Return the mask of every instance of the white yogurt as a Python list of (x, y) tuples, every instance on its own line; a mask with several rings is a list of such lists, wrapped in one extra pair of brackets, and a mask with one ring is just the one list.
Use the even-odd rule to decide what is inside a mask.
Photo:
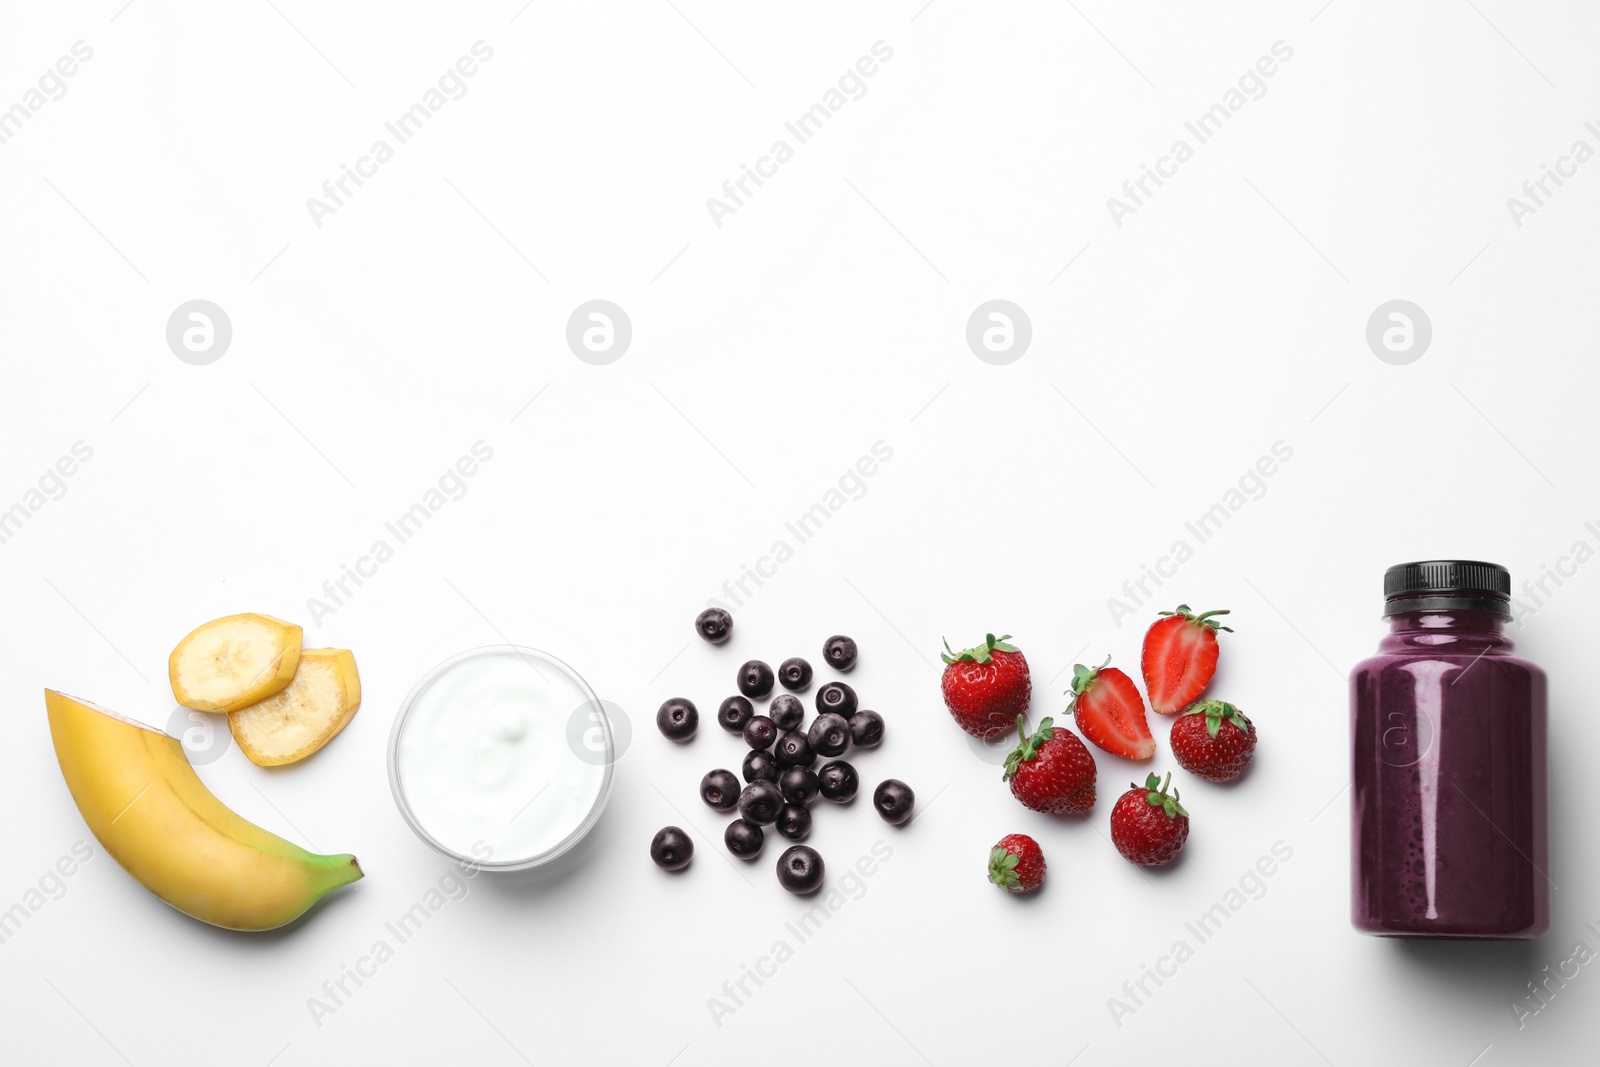
[(609, 792), (612, 743), (608, 724), (593, 691), (564, 664), (534, 650), (501, 646), (468, 652), (439, 667), (419, 684), (400, 711), (391, 742), (391, 782), (398, 805), (414, 829), (439, 850), (486, 868), (531, 866), (555, 857), (576, 842), (596, 820)]

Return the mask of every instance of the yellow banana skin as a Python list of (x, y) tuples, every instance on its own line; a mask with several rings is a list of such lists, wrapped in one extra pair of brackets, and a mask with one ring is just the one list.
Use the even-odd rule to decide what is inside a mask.
[(353, 855), (318, 856), (241, 818), (215, 798), (194, 772), (178, 739), (54, 690), (44, 691), (54, 747), (68, 787), (86, 823), (108, 853), (138, 881), (164, 902), (197, 919), (232, 931), (272, 930), (296, 919), (329, 892), (364, 876)]

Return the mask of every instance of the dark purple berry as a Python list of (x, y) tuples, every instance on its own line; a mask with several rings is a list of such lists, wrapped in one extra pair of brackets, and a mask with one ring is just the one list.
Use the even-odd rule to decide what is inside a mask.
[(830, 667), (842, 673), (850, 671), (856, 663), (858, 652), (856, 642), (847, 636), (835, 635), (825, 641), (823, 648), (823, 657)]
[(764, 834), (762, 828), (741, 818), (730, 823), (725, 831), (724, 837), (725, 845), (732, 854), (740, 858), (751, 859), (759, 855), (764, 843)]
[(784, 803), (784, 797), (778, 786), (770, 781), (758, 780), (745, 786), (738, 798), (739, 813), (742, 819), (757, 825), (766, 825), (774, 822)]
[(777, 729), (772, 720), (765, 715), (755, 715), (745, 725), (743, 731), (743, 739), (748, 746), (753, 749), (765, 749), (770, 748), (777, 736)]
[(696, 631), (705, 640), (714, 645), (721, 645), (727, 642), (731, 636), (733, 625), (731, 613), (719, 608), (708, 608), (700, 613), (695, 620)]
[(815, 755), (826, 757), (835, 757), (843, 754), (848, 746), (851, 736), (849, 722), (839, 714), (825, 713), (814, 719), (807, 736), (809, 745)]
[(700, 794), (704, 802), (713, 809), (719, 811), (728, 811), (737, 805), (741, 789), (740, 781), (732, 772), (724, 769), (717, 769), (705, 774), (700, 784)]
[(815, 892), (821, 887), (824, 877), (824, 861), (818, 852), (806, 845), (793, 845), (784, 851), (778, 860), (777, 869), (778, 879), (783, 888), (797, 895), (807, 895)]
[(778, 670), (777, 675), (779, 682), (784, 688), (794, 692), (804, 692), (810, 685), (814, 674), (810, 665), (804, 658), (795, 657), (783, 661)]
[(719, 725), (728, 733), (741, 734), (746, 723), (754, 716), (754, 708), (749, 700), (738, 694), (725, 699), (719, 707), (717, 718)]
[(678, 871), (688, 866), (691, 861), (694, 847), (692, 839), (679, 828), (675, 826), (666, 826), (654, 836), (650, 848), (651, 859), (661, 868), (668, 871)]
[(781, 731), (797, 730), (801, 725), (805, 715), (803, 703), (795, 696), (786, 693), (773, 698), (767, 713)]
[(692, 702), (683, 698), (671, 698), (660, 706), (656, 719), (658, 728), (665, 737), (679, 743), (686, 742), (694, 737), (698, 724), (698, 710)]
[(862, 748), (872, 748), (878, 746), (882, 741), (884, 729), (884, 720), (877, 712), (865, 709), (858, 711), (849, 718), (848, 723), (853, 744)]
[(842, 682), (834, 681), (824, 685), (817, 690), (815, 702), (818, 713), (835, 713), (847, 719), (859, 708), (855, 691), (848, 685)]
[(893, 825), (902, 825), (912, 817), (915, 801), (914, 791), (903, 782), (895, 779), (888, 779), (879, 784), (873, 795), (873, 805), (883, 819)]
[(744, 781), (750, 783), (759, 780), (774, 782), (778, 780), (780, 769), (774, 756), (768, 750), (758, 749), (749, 752), (743, 761), (742, 770)]
[(810, 835), (812, 824), (812, 817), (808, 808), (787, 803), (780, 812), (774, 828), (786, 838), (793, 841), (803, 841)]
[(774, 751), (779, 768), (800, 767), (809, 768), (817, 759), (807, 740), (807, 735), (799, 731), (791, 731), (780, 736), (775, 744)]
[(781, 772), (778, 782), (783, 797), (789, 805), (808, 806), (820, 793), (820, 780), (817, 774), (808, 767), (792, 766)]
[(753, 699), (765, 698), (772, 690), (774, 685), (774, 675), (770, 665), (758, 660), (750, 660), (741, 666), (737, 675), (737, 687), (742, 694)]
[(853, 799), (858, 791), (859, 781), (857, 773), (851, 764), (842, 760), (831, 760), (820, 768), (817, 773), (821, 784), (820, 791), (824, 798), (837, 803), (847, 803)]

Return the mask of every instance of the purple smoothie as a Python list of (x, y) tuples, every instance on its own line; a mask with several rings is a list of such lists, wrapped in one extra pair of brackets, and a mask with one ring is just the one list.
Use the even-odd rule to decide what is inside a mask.
[(1549, 917), (1546, 677), (1538, 667), (1513, 655), (1513, 642), (1502, 633), (1509, 614), (1509, 575), (1502, 567), (1468, 561), (1435, 561), (1391, 567), (1385, 577), (1386, 615), (1391, 628), (1375, 656), (1358, 664), (1351, 676), (1352, 782), (1352, 922), (1362, 932), (1386, 936), (1429, 938), (1537, 938), (1547, 932)]

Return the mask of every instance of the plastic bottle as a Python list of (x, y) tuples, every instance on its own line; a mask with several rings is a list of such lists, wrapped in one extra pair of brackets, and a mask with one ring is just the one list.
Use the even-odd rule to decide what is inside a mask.
[(1510, 572), (1495, 564), (1460, 560), (1407, 563), (1386, 570), (1384, 614), (1391, 626), (1376, 655), (1358, 664), (1350, 678), (1352, 755), (1352, 922), (1359, 932), (1395, 937), (1532, 939), (1544, 935), (1549, 924), (1548, 805), (1546, 682), (1543, 670), (1513, 654), (1513, 642), (1502, 632), (1509, 619)]

